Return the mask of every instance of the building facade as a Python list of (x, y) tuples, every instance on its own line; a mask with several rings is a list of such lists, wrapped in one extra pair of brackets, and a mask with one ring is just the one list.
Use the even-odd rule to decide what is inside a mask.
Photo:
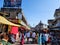
[(58, 29), (56, 30), (60, 30), (59, 26), (60, 28), (60, 8), (58, 8), (57, 10), (56, 8), (54, 15), (54, 19), (50, 20), (48, 20), (49, 27), (48, 25), (48, 27), (55, 30)]
[[(49, 23), (48, 27), (50, 31), (50, 34), (53, 39), (52, 41), (51, 39), (51, 45), (60, 45), (60, 40), (59, 42), (60, 38), (60, 8), (58, 8), (57, 10), (56, 8), (54, 15), (54, 19), (52, 20), (48, 20), (48, 25)], [(53, 40), (54, 40), (54, 41), (53, 42)]]
[[(4, 0), (4, 4), (3, 4), (3, 7), (1, 8), (0, 12), (2, 12), (2, 13), (6, 13), (7, 15), (3, 15), (5, 18), (11, 22), (15, 23), (15, 24), (19, 24), (19, 25), (26, 26), (27, 27), (28, 24), (27, 23), (26, 19), (22, 11), (21, 4), (22, 3), (22, 0)], [(11, 26), (7, 26), (8, 29), (7, 30), (9, 29), (10, 30), (9, 28), (10, 28)], [(2, 27), (1, 30), (2, 30)], [(0, 13), (1, 14), (1, 13)], [(22, 20), (22, 21), (21, 21)], [(23, 25), (22, 24), (23, 24)], [(1, 26), (2, 26), (2, 25)]]

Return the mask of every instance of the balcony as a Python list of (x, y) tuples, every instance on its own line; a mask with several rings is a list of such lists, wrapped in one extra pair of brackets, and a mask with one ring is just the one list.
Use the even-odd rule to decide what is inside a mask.
[(60, 14), (59, 16), (55, 16), (55, 19), (60, 19)]

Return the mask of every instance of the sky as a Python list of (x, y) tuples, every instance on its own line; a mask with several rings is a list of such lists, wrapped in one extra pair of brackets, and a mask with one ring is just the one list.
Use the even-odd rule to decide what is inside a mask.
[[(41, 21), (45, 24), (48, 24), (48, 20), (50, 19), (54, 19), (54, 15), (55, 9), (59, 8), (60, 6), (60, 0), (22, 0), (22, 11), (23, 11), (27, 21), (30, 26), (34, 27), (35, 26)], [(0, 0), (0, 8), (3, 7), (3, 0)]]
[(54, 19), (54, 15), (55, 9), (59, 8), (60, 6), (60, 0), (23, 0), (22, 3), (22, 8), (28, 22), (31, 26), (36, 26), (40, 21), (41, 20), (44, 24), (48, 24), (48, 20), (50, 19)]

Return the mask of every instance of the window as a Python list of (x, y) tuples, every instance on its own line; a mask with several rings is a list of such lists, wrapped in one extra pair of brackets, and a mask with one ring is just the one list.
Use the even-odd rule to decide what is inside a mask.
[(57, 13), (58, 17), (60, 14), (60, 13)]

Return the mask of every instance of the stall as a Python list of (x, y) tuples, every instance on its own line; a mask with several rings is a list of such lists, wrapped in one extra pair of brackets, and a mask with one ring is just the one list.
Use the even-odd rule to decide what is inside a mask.
[(5, 18), (2, 16), (0, 16), (0, 24), (4, 25), (3, 26), (3, 30), (5, 30), (5, 28), (10, 27), (6, 30), (9, 31), (11, 27), (12, 26), (21, 27), (21, 25), (15, 24), (9, 21)]
[(18, 20), (18, 21), (22, 26), (24, 28), (27, 30), (30, 30), (30, 27), (21, 20)]
[(60, 45), (60, 27), (54, 27), (56, 28), (52, 28), (50, 29), (51, 41), (51, 45)]

